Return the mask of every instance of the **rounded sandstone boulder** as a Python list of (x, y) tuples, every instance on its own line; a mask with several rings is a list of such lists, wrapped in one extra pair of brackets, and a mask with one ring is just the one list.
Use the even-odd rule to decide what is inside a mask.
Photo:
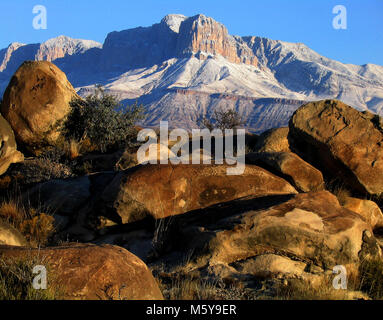
[(77, 94), (64, 73), (52, 63), (45, 61), (26, 61), (19, 68), (13, 76), (5, 92), (1, 106), (1, 112), (14, 131), (18, 143), (33, 153), (38, 153), (39, 149), (46, 145), (51, 145), (55, 143), (60, 135), (59, 129), (63, 119), (67, 116), (70, 110), (70, 102)]
[(8, 223), (4, 221), (0, 220), (0, 245), (21, 246), (26, 246), (27, 242), (22, 234)]
[(280, 127), (282, 128), (277, 128), (268, 130), (262, 133), (259, 137), (254, 149), (255, 152), (289, 152), (290, 148), (288, 138), (289, 128), (285, 127)]
[(0, 115), (0, 175), (4, 174), (7, 170), (10, 164), (20, 162), (24, 160), (24, 156), (21, 152), (17, 151), (17, 147), (13, 131), (8, 122)]
[(109, 245), (103, 245), (99, 246), (90, 244), (80, 244), (69, 246), (34, 249), (4, 246), (0, 246), (0, 253), (2, 259), (23, 258), (39, 258), (48, 270), (48, 280), (53, 279), (52, 283), (48, 281), (53, 286), (57, 285), (65, 300), (164, 300), (158, 285), (151, 272), (143, 261), (125, 249), (120, 247)]
[(321, 172), (292, 152), (264, 152), (262, 153), (251, 153), (246, 155), (246, 162), (258, 165), (277, 174), (282, 176), (294, 186), (298, 190), (302, 192), (306, 192), (324, 190), (325, 183)]
[(272, 174), (266, 170), (254, 165), (246, 165), (242, 175), (227, 175), (228, 165), (182, 165), (141, 165), (119, 173), (104, 191), (97, 207), (101, 214), (113, 215), (117, 222), (126, 223), (137, 221), (149, 216), (159, 219), (188, 212), (194, 210), (205, 208), (217, 204), (248, 196), (254, 196), (261, 197), (271, 195), (297, 194), (296, 189), (285, 180)]
[(341, 179), (350, 188), (362, 194), (377, 195), (383, 194), (383, 122), (379, 116), (368, 112), (361, 112), (337, 100), (322, 100), (304, 105), (295, 112), (290, 120), (289, 127), (289, 138), (290, 146), (305, 160), (319, 165), (334, 178)]

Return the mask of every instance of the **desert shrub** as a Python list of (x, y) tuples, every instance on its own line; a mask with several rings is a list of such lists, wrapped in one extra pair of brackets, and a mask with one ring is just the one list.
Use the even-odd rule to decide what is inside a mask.
[(63, 134), (69, 141), (74, 140), (81, 144), (88, 139), (91, 141), (92, 145), (97, 147), (102, 153), (112, 149), (124, 147), (129, 139), (135, 131), (133, 127), (136, 121), (143, 119), (144, 108), (136, 102), (133, 105), (123, 106), (116, 96), (106, 93), (102, 86), (97, 86), (94, 94), (89, 95), (84, 99), (76, 98), (71, 101), (71, 111), (63, 125)]
[(243, 123), (238, 113), (234, 110), (230, 109), (231, 110), (223, 111), (215, 111), (211, 119), (203, 118), (202, 123), (202, 127), (206, 127), (207, 129), (212, 130), (216, 128), (221, 130), (228, 129), (233, 129), (237, 127), (242, 125)]
[(82, 147), (81, 143), (73, 139), (72, 139), (64, 145), (64, 150), (65, 154), (68, 159), (73, 160), (77, 158), (81, 155)]
[(9, 223), (19, 231), (24, 236), (31, 246), (43, 246), (47, 244), (51, 235), (55, 232), (54, 223), (54, 218), (48, 214), (32, 208), (28, 208), (21, 203), (21, 201), (11, 200), (3, 202), (0, 206), (0, 219), (1, 219)]
[(30, 214), (29, 218), (19, 223), (19, 229), (21, 233), (25, 236), (27, 241), (36, 246), (41, 246), (45, 245), (48, 241), (49, 237), (53, 234), (55, 230), (54, 225), (54, 219), (52, 216), (42, 212), (39, 213), (35, 210), (30, 210)]
[(22, 188), (30, 186), (30, 185), (55, 179), (65, 179), (73, 176), (72, 169), (66, 164), (58, 162), (56, 153), (51, 150), (52, 155), (48, 153), (37, 158), (25, 160), (24, 162), (15, 164), (9, 169), (5, 177), (9, 177), (7, 181), (3, 178), (4, 183), (8, 182), (7, 187), (10, 188), (17, 185), (18, 188)]
[(60, 299), (63, 291), (58, 287), (50, 285), (49, 277), (50, 273), (48, 271), (48, 287), (44, 290), (37, 290), (33, 288), (33, 279), (36, 275), (33, 274), (33, 268), (37, 265), (45, 265), (49, 271), (49, 266), (43, 261), (41, 259), (29, 257), (24, 258), (4, 259), (0, 259), (0, 300), (51, 300)]
[(4, 201), (0, 206), (0, 218), (5, 221), (8, 222), (20, 221), (25, 218), (25, 212), (23, 208), (15, 201)]

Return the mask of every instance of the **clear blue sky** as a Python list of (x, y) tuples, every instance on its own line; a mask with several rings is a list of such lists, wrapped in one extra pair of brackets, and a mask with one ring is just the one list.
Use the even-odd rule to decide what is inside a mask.
[[(162, 17), (169, 13), (179, 13), (189, 16), (202, 13), (226, 25), (231, 35), (256, 35), (286, 41), (304, 43), (322, 55), (347, 63), (361, 64), (372, 63), (383, 65), (383, 0), (218, 0), (111, 0), (1, 0), (0, 21), (0, 48), (6, 47), (12, 42), (37, 43), (62, 34), (76, 38), (91, 39), (103, 42), (108, 32), (140, 26), (149, 26), (160, 21)], [(46, 6), (48, 13), (48, 30), (34, 30), (32, 26), (33, 15), (32, 8), (40, 4)], [(339, 3), (347, 8), (347, 30), (335, 30), (332, 26), (333, 17), (332, 8)]]

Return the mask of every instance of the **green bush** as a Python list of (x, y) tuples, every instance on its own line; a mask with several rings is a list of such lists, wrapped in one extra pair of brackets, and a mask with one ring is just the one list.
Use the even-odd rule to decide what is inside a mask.
[(89, 95), (85, 99), (77, 98), (71, 101), (71, 111), (63, 126), (63, 132), (65, 137), (69, 140), (75, 140), (81, 143), (87, 140), (99, 150), (103, 152), (114, 149), (125, 147), (134, 133), (133, 126), (139, 120), (143, 119), (144, 110), (143, 105), (139, 105), (137, 102), (132, 105), (124, 107), (115, 95), (108, 94), (101, 86), (97, 86), (94, 94)]

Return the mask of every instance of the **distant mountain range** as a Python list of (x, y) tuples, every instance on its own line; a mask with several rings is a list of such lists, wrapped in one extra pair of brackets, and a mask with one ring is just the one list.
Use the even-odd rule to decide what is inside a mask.
[(291, 43), (253, 36), (242, 37), (229, 35), (227, 28), (213, 19), (200, 14), (192, 17), (180, 15), (167, 15), (161, 22), (150, 27), (141, 27), (108, 34), (104, 44), (89, 40), (78, 40), (63, 36), (49, 40), (41, 44), (29, 44), (13, 43), (7, 48), (0, 51), (0, 94), (4, 91), (12, 75), (24, 60), (45, 60), (52, 61), (67, 74), (68, 78), (82, 96), (93, 91), (94, 84), (102, 84), (111, 92), (116, 93), (126, 102), (138, 101), (144, 103), (149, 113), (143, 125), (158, 126), (160, 120), (168, 120), (172, 127), (194, 128), (203, 116), (211, 116), (217, 109), (234, 108), (239, 112), (249, 129), (259, 132), (274, 127), (285, 126), (292, 113), (304, 102), (328, 98), (338, 99), (360, 110), (367, 110), (383, 115), (383, 67), (371, 64), (361, 66), (342, 63), (322, 56), (301, 43)]

